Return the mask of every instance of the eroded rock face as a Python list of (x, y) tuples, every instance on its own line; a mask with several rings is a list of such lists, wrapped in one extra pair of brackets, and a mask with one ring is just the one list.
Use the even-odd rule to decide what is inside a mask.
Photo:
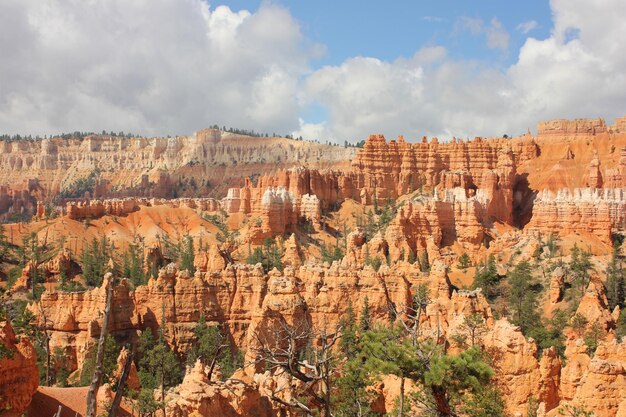
[(194, 366), (189, 368), (181, 384), (168, 392), (165, 399), (167, 406), (165, 415), (175, 417), (202, 416), (218, 416), (233, 417), (248, 416), (271, 417), (276, 416), (271, 402), (267, 396), (262, 395), (257, 383), (244, 375), (223, 382), (219, 381), (209, 381), (206, 368), (198, 361)]
[[(59, 191), (69, 189), (71, 185), (97, 172), (93, 198), (136, 197), (173, 198), (180, 190), (179, 178), (193, 179), (201, 192), (210, 191), (205, 187), (207, 182), (222, 190), (239, 183), (246, 176), (275, 169), (277, 165), (282, 168), (305, 164), (314, 168), (342, 167), (347, 166), (355, 153), (355, 148), (344, 148), (282, 138), (247, 137), (213, 129), (204, 129), (192, 135), (169, 138), (154, 138), (114, 137), (107, 135), (93, 135), (82, 138), (54, 138), (32, 141), (2, 142), (0, 148), (0, 184), (10, 184), (14, 191), (8, 193), (7, 204), (15, 205), (14, 210), (25, 205), (34, 212), (35, 202), (21, 195), (13, 195), (25, 190), (28, 197), (35, 197), (43, 202), (44, 198), (26, 184), (34, 178), (39, 179), (42, 190), (48, 198), (54, 197)], [(0, 190), (0, 213), (4, 212), (2, 205), (2, 193)]]
[(533, 217), (527, 227), (528, 231), (537, 231), (564, 235), (581, 232), (596, 236), (602, 241), (607, 243), (611, 243), (611, 232), (616, 231), (625, 220), (626, 210), (626, 189), (591, 189), (576, 189), (572, 191), (565, 189), (555, 193), (548, 191), (543, 191), (538, 194), (534, 202)]
[(35, 350), (29, 340), (23, 337), (18, 340), (9, 322), (5, 321), (0, 321), (0, 364), (0, 414), (7, 417), (20, 416), (29, 406), (32, 396), (38, 387), (39, 379)]
[(561, 138), (569, 136), (575, 136), (579, 135), (584, 136), (590, 136), (602, 133), (607, 132), (607, 127), (605, 121), (599, 118), (597, 119), (580, 119), (570, 120), (562, 119), (543, 122), (539, 122), (537, 126), (538, 136), (548, 137), (551, 136), (557, 138)]
[[(384, 264), (377, 273), (371, 268), (355, 269), (336, 262), (331, 265), (305, 265), (297, 269), (287, 266), (282, 274), (275, 270), (264, 276), (260, 266), (229, 265), (222, 271), (199, 272), (192, 278), (185, 272), (178, 272), (172, 264), (161, 271), (158, 278), (132, 292), (123, 281), (116, 287), (109, 330), (114, 336), (132, 339), (138, 330), (157, 327), (164, 319), (167, 341), (183, 352), (189, 349), (194, 339), (193, 328), (202, 313), (209, 322), (225, 323), (236, 345), (247, 353), (248, 359), (253, 359), (255, 340), (278, 319), (292, 325), (308, 324), (316, 328), (334, 328), (345, 314), (349, 302), (358, 313), (367, 299), (372, 320), (383, 322), (389, 321), (390, 306), (401, 312), (410, 304), (412, 295), (421, 283), (428, 286), (431, 299), (422, 316), (420, 326), (423, 337), (438, 337), (452, 341), (454, 335), (461, 331), (464, 317), (478, 313), (483, 317), (488, 328), (494, 328), (485, 336), (484, 345), (499, 349), (505, 359), (499, 372), (504, 380), (516, 384), (526, 383), (543, 384), (546, 398), (557, 398), (551, 393), (555, 383), (553, 362), (540, 365), (536, 358), (536, 348), (522, 337), (520, 332), (507, 323), (494, 322), (489, 305), (479, 291), (452, 291), (445, 263), (434, 260), (430, 274), (421, 273), (414, 266), (402, 263), (392, 270)], [(64, 345), (76, 359), (76, 366), (81, 367), (85, 352), (99, 334), (98, 318), (104, 308), (107, 281), (102, 288), (72, 294), (49, 292), (43, 293), (40, 304), (48, 319), (52, 347)], [(221, 395), (215, 387), (179, 388), (176, 412), (184, 413), (187, 394), (198, 397), (194, 410), (203, 408), (210, 395)], [(523, 409), (522, 392), (506, 397), (513, 410)], [(256, 396), (256, 388), (243, 384), (244, 395)], [(228, 397), (222, 400), (230, 404), (235, 397)], [(533, 394), (539, 394), (539, 388), (529, 388)], [(38, 306), (30, 306), (33, 312), (41, 311)]]

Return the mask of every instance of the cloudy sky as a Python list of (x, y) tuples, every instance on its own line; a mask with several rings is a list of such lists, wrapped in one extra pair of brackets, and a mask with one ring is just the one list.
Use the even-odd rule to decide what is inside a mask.
[(395, 1), (391, 2), (318, 0), (233, 1), (173, 0), (0, 0), (0, 133), (41, 135), (72, 131), (120, 130), (151, 136), (186, 134), (215, 123), (223, 125), (322, 140), (357, 141), (374, 132), (393, 137), (401, 133), (412, 140), (426, 135), (440, 138), (513, 135), (533, 129), (537, 121), (552, 118), (605, 117), (609, 123), (626, 112), (626, 8), (621, 0), (565, 0), (512, 2), (496, 0)]

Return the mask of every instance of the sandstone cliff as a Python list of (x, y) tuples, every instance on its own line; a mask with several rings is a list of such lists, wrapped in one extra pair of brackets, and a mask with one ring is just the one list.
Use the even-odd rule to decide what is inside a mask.
[(27, 338), (17, 338), (9, 322), (0, 320), (0, 415), (8, 417), (19, 416), (27, 409), (33, 395), (38, 386), (39, 380), (39, 375), (37, 367), (35, 350)]

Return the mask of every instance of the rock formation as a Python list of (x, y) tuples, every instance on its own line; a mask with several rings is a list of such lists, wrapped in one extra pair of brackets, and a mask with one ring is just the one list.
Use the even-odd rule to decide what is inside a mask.
[(39, 382), (39, 375), (34, 348), (28, 339), (23, 337), (18, 340), (9, 322), (0, 320), (0, 415), (8, 417), (20, 416), (28, 407)]

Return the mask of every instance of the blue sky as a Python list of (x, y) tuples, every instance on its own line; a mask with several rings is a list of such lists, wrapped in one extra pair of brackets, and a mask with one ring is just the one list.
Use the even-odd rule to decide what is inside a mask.
[[(284, 0), (271, 2), (284, 6), (300, 23), (304, 34), (311, 40), (327, 46), (325, 55), (314, 63), (315, 66), (339, 64), (346, 59), (355, 56), (370, 56), (390, 61), (402, 56), (410, 57), (421, 47), (431, 45), (446, 45), (452, 57), (467, 59), (483, 59), (491, 61), (495, 65), (512, 63), (517, 56), (510, 52), (518, 50), (528, 35), (540, 38), (548, 37), (551, 26), (551, 12), (549, 2), (542, 0), (517, 1), (485, 0), (468, 1), (462, 0), (424, 0), (380, 2), (368, 1), (288, 1)], [(508, 51), (494, 50), (485, 46), (484, 35), (477, 35), (462, 27), (462, 18), (480, 19), (488, 24), (495, 17), (510, 34), (510, 47)], [(222, 3), (234, 10), (257, 10), (264, 1), (223, 1), (213, 3), (215, 7)], [(536, 27), (524, 34), (518, 26), (528, 22), (536, 22)]]
[(186, 135), (213, 124), (287, 134), (324, 141), (355, 142), (374, 132), (416, 140), (425, 135), (447, 140), (454, 137), (518, 135), (534, 129), (538, 121), (557, 118), (604, 117), (609, 124), (626, 113), (626, 12), (622, 0), (572, 0), (526, 1), (466, 0), (373, 2), (369, 1), (316, 1), (96, 0), (1, 0), (0, 11), (0, 133), (41, 135), (69, 131), (125, 131), (149, 136)]

